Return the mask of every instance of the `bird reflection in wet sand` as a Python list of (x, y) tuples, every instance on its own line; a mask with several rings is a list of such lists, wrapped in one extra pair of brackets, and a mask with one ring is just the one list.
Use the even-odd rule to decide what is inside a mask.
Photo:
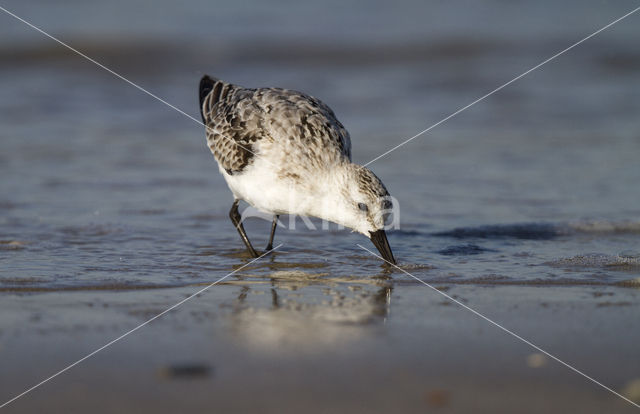
[(279, 214), (289, 214), (316, 217), (342, 225), (368, 236), (387, 262), (396, 263), (385, 232), (385, 226), (393, 207), (391, 197), (381, 180), (368, 168), (352, 163), (350, 135), (329, 107), (318, 99), (300, 92), (277, 88), (247, 89), (205, 75), (201, 80), (199, 90), (201, 116), (206, 128), (207, 143), (234, 198), (229, 215), (249, 253), (254, 257), (259, 256), (246, 234), (238, 208), (239, 201), (243, 200), (259, 210), (274, 216), (267, 251), (271, 250)]
[(311, 279), (305, 281), (299, 272), (290, 272), (297, 274), (294, 281), (288, 280), (283, 274), (271, 280), (268, 285), (260, 284), (246, 285), (241, 287), (229, 318), (233, 335), (241, 345), (264, 352), (282, 352), (290, 345), (295, 347), (302, 346), (312, 352), (326, 346), (358, 339), (373, 332), (372, 327), (386, 322), (390, 312), (392, 287), (390, 282), (379, 280), (373, 283), (371, 278), (361, 282), (341, 283)]

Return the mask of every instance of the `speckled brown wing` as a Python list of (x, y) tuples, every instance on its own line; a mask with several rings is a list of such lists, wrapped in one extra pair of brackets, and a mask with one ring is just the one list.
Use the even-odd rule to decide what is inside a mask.
[(265, 138), (265, 133), (262, 123), (262, 115), (261, 110), (252, 100), (253, 91), (206, 76), (200, 82), (200, 93), (201, 115), (206, 128), (207, 143), (218, 163), (230, 174), (242, 172), (255, 156), (257, 151), (253, 146), (257, 141)]
[(334, 113), (326, 104), (311, 96), (296, 91), (277, 88), (261, 88), (254, 91), (254, 100), (262, 110), (264, 119), (263, 125), (267, 130), (268, 134), (276, 140), (286, 140), (286, 146), (299, 156), (306, 156), (306, 163), (312, 163), (316, 162), (327, 163), (345, 157), (351, 161), (351, 143), (349, 134), (342, 124), (338, 121)]
[(309, 168), (316, 163), (325, 164), (345, 157), (351, 161), (351, 144), (349, 134), (329, 107), (317, 99), (299, 92), (276, 88), (247, 89), (205, 76), (200, 85), (201, 114), (207, 129), (207, 138), (208, 144), (216, 159), (229, 174), (240, 172), (250, 165), (254, 157), (264, 155), (259, 153), (260, 140), (269, 140), (278, 141), (278, 147), (307, 159)]

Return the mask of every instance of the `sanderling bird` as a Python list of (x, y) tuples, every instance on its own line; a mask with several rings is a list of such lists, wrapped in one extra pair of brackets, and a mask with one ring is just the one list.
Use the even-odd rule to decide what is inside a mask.
[(396, 264), (383, 227), (393, 206), (388, 192), (381, 180), (368, 169), (351, 162), (351, 144), (349, 134), (329, 107), (319, 100), (303, 93), (279, 88), (244, 88), (205, 75), (201, 80), (199, 90), (201, 115), (206, 128), (207, 143), (219, 166), (219, 170), (233, 194), (234, 200), (229, 215), (251, 255), (259, 257), (244, 229), (237, 205), (241, 199), (261, 211), (274, 216), (267, 250), (271, 250), (279, 215), (290, 214), (317, 217), (348, 227), (370, 238), (385, 260)]

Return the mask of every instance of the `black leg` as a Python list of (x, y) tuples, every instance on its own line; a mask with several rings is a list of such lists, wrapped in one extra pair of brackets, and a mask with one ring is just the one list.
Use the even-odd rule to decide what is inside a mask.
[(235, 200), (233, 204), (229, 213), (229, 216), (232, 222), (238, 231), (242, 239), (248, 250), (253, 257), (259, 257), (259, 256), (251, 244), (247, 236), (241, 221), (241, 216), (239, 212), (238, 213), (238, 208), (239, 200)]
[(269, 242), (266, 248), (267, 252), (273, 249), (273, 242), (276, 229), (279, 216), (280, 215), (275, 215), (273, 220), (272, 225)]

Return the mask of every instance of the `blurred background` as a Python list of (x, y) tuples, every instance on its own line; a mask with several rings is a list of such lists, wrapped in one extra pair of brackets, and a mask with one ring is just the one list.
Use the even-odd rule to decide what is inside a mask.
[[(205, 143), (203, 127), (0, 10), (0, 292), (0, 361), (16, 381), (5, 380), (3, 390), (18, 391), (91, 347), (87, 335), (95, 335), (95, 346), (137, 321), (248, 260), (226, 214), (233, 200)], [(627, 330), (625, 315), (637, 315), (636, 288), (640, 267), (640, 14), (633, 15), (369, 166), (400, 202), (401, 229), (388, 235), (397, 259), (420, 279), (440, 284), (491, 312), (492, 297), (481, 286), (499, 286), (513, 298), (502, 311), (531, 298), (531, 310), (541, 311), (540, 288), (567, 287), (544, 295), (558, 295), (556, 313), (586, 302), (589, 310), (607, 308), (593, 317), (613, 331), (581, 330), (583, 338), (606, 337), (598, 353), (616, 348), (625, 365), (620, 372), (606, 368), (619, 360), (594, 365), (593, 349), (585, 349), (577, 360), (621, 388), (637, 374), (638, 362), (634, 352), (613, 340)], [(327, 102), (352, 135), (354, 162), (365, 163), (638, 6), (636, 1), (378, 1), (274, 2), (148, 1), (4, 1), (0, 5), (199, 120), (197, 84), (204, 73), (247, 87), (275, 86), (303, 91)], [(347, 231), (308, 231), (299, 226), (297, 231), (279, 230), (275, 238), (285, 246), (268, 266), (253, 266), (210, 295), (223, 315), (198, 314), (214, 332), (227, 337), (229, 326), (242, 333), (228, 340), (227, 351), (268, 336), (274, 349), (309, 324), (292, 350), (319, 343), (303, 367), (334, 366), (319, 356), (336, 349), (336, 338), (351, 338), (352, 350), (372, 341), (359, 360), (360, 373), (345, 376), (356, 383), (379, 374), (405, 385), (415, 382), (425, 337), (404, 339), (423, 315), (417, 284), (397, 273), (395, 285), (371, 279), (380, 273), (379, 263), (354, 244), (370, 242)], [(407, 410), (441, 406), (451, 410), (480, 400), (465, 399), (430, 377), (431, 389), (417, 391), (417, 399), (390, 399)], [(558, 367), (562, 384), (580, 384), (576, 390), (558, 392), (554, 408), (579, 395), (586, 409), (609, 410), (615, 402)], [(364, 361), (383, 357), (391, 339), (405, 348), (405, 370), (389, 376), (393, 361), (371, 374)], [(38, 328), (57, 344), (41, 357), (50, 362), (26, 373), (20, 364), (41, 339)], [(561, 334), (573, 323), (571, 315), (548, 331), (531, 330), (563, 350), (572, 346)], [(482, 321), (459, 323), (454, 310), (452, 341), (435, 342), (444, 351)], [(247, 231), (258, 246), (266, 244), (269, 222), (253, 221)], [(96, 311), (95, 303), (115, 301), (112, 291), (127, 291), (109, 317)], [(340, 393), (328, 385), (339, 375), (327, 368), (314, 384), (334, 396)], [(279, 361), (295, 385), (297, 351)], [(339, 407), (386, 407), (374, 398), (363, 406), (342, 394)], [(266, 326), (280, 326), (276, 333), (257, 330), (252, 312), (259, 312)], [(59, 395), (91, 395), (90, 391), (75, 383)], [(272, 356), (245, 363), (268, 373)], [(386, 331), (391, 307), (400, 307), (398, 324)], [(127, 359), (150, 344), (143, 340), (120, 356)], [(512, 347), (515, 367), (524, 360), (510, 338), (500, 337)], [(496, 389), (488, 384), (488, 395), (504, 386), (505, 371), (498, 371)], [(169, 330), (196, 323), (186, 313)], [(492, 412), (505, 407), (490, 398), (481, 406)], [(41, 394), (25, 410), (53, 402)], [(526, 398), (528, 383), (511, 402), (517, 406)], [(496, 346), (493, 329), (483, 342), (488, 350)], [(280, 319), (283, 294), (293, 307)], [(212, 336), (190, 338), (204, 349)], [(306, 407), (315, 397), (303, 393), (298, 403)], [(266, 393), (260, 406), (277, 411)], [(219, 363), (204, 352), (205, 368)], [(481, 379), (489, 367), (478, 365), (475, 374)], [(150, 297), (156, 305), (133, 309)], [(14, 364), (1, 357), (13, 349)], [(580, 387), (598, 394), (592, 402)], [(243, 383), (242, 367), (232, 372)], [(462, 383), (452, 373), (451, 388)], [(358, 336), (349, 327), (360, 323)], [(164, 351), (180, 344), (169, 341)], [(440, 360), (435, 351), (427, 361)], [(48, 310), (53, 305), (63, 318)]]

